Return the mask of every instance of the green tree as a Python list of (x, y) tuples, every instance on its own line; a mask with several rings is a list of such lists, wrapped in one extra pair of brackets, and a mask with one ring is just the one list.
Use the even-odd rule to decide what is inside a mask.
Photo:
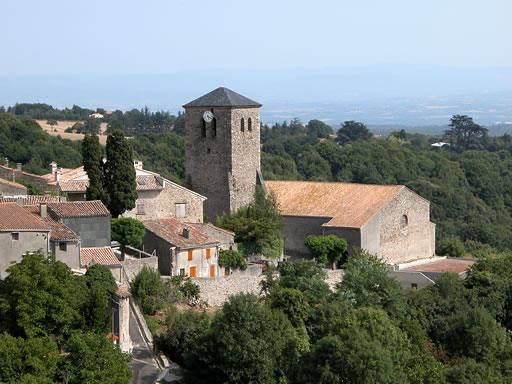
[(449, 129), (445, 131), (445, 135), (449, 140), (451, 145), (457, 152), (461, 152), (465, 150), (478, 148), (482, 148), (482, 139), (486, 136), (488, 131), (486, 128), (474, 123), (473, 118), (466, 115), (453, 115), (450, 120)]
[(465, 257), (466, 253), (464, 245), (458, 236), (450, 236), (444, 238), (438, 242), (437, 247), (437, 254), (441, 256), (458, 257)]
[(301, 339), (286, 316), (281, 311), (273, 311), (259, 302), (256, 296), (248, 294), (242, 294), (235, 296), (231, 296), (224, 305), (222, 310), (217, 313), (211, 324), (196, 341), (186, 355), (186, 367), (195, 368), (190, 370), (190, 374), (199, 376), (194, 378), (196, 382), (221, 383), (275, 383), (282, 382), (291, 365), (308, 346), (307, 340)]
[(0, 382), (5, 383), (35, 383), (52, 384), (56, 382), (56, 376), (58, 372), (58, 364), (59, 358), (57, 344), (48, 337), (40, 337), (28, 339), (24, 339), (20, 337), (15, 337), (3, 332), (0, 336)]
[(241, 255), (238, 251), (232, 250), (221, 250), (219, 256), (219, 266), (224, 267), (229, 267), (234, 269), (238, 268), (242, 270), (246, 270), (248, 266), (246, 258)]
[(140, 221), (135, 219), (129, 218), (115, 218), (111, 220), (111, 226), (112, 240), (117, 241), (121, 244), (122, 257), (124, 258), (126, 244), (133, 247), (137, 247), (142, 244), (142, 240), (145, 234), (145, 228), (144, 224)]
[(320, 120), (311, 120), (306, 126), (306, 128), (309, 134), (313, 134), (319, 138), (325, 138), (329, 137), (329, 135), (334, 133), (333, 128)]
[(321, 264), (324, 265), (329, 261), (332, 265), (332, 269), (336, 269), (337, 262), (342, 259), (343, 255), (347, 248), (347, 241), (335, 235), (331, 234), (326, 236), (320, 235), (310, 235), (305, 239), (305, 244), (309, 249), (314, 259)]
[(128, 210), (135, 208), (135, 202), (137, 198), (136, 184), (135, 177), (136, 175), (133, 163), (133, 155), (131, 145), (126, 139), (121, 131), (118, 130), (108, 137), (106, 146), (107, 160), (103, 167), (102, 182), (103, 188), (106, 193), (103, 201), (108, 208), (113, 217), (116, 218)]
[(39, 251), (24, 256), (21, 262), (13, 265), (7, 269), (9, 274), (5, 280), (5, 291), (9, 302), (12, 333), (23, 335), (30, 338), (34, 337), (54, 335), (60, 340), (68, 335), (79, 323), (81, 317), (78, 308), (78, 299), (79, 293), (70, 268), (60, 261), (56, 261), (54, 256), (46, 256)]
[(70, 354), (65, 357), (63, 369), (64, 380), (66, 380), (70, 383), (94, 383), (117, 384), (128, 384), (132, 376), (131, 370), (128, 364), (132, 360), (131, 355), (124, 353), (106, 337), (100, 337), (94, 333), (74, 332), (66, 343), (65, 350)]
[(88, 288), (88, 292), (86, 301), (83, 307), (83, 311), (85, 319), (85, 323), (89, 329), (103, 335), (107, 333), (110, 323), (110, 315), (107, 311), (108, 306), (110, 301), (111, 295), (117, 291), (117, 284), (108, 267), (98, 264), (89, 267), (84, 277), (85, 281)]
[(246, 207), (241, 207), (237, 211), (230, 214), (225, 213), (217, 219), (217, 225), (225, 229), (232, 230), (235, 234), (235, 240), (238, 244), (238, 249), (241, 254), (245, 256), (249, 256), (255, 254), (260, 254), (270, 258), (276, 258), (281, 256), (282, 246), (282, 240), (280, 235), (280, 231), (282, 227), (281, 218), (278, 211), (276, 198), (273, 194), (266, 195), (261, 187), (257, 186), (254, 197), (254, 201)]
[(401, 285), (396, 279), (389, 276), (386, 264), (375, 255), (370, 254), (366, 251), (360, 251), (350, 257), (345, 265), (345, 271), (342, 282), (338, 284), (338, 289), (340, 294), (346, 295), (354, 301), (356, 307), (369, 307), (382, 308), (391, 315), (402, 316), (405, 304), (405, 297)]
[(168, 295), (167, 288), (161, 278), (159, 271), (148, 267), (144, 266), (135, 277), (131, 284), (132, 291), (135, 297), (137, 298), (143, 312), (150, 315), (154, 314), (157, 310), (161, 309), (167, 303)]
[(101, 170), (103, 162), (102, 161), (101, 148), (98, 137), (95, 133), (90, 135), (85, 135), (82, 145), (82, 153), (84, 169), (87, 173), (89, 180), (89, 184), (86, 191), (86, 196), (87, 200), (104, 200), (104, 194), (101, 179)]
[(338, 138), (337, 140), (341, 143), (344, 144), (348, 142), (359, 141), (364, 141), (369, 139), (372, 137), (372, 133), (368, 129), (365, 124), (351, 120), (349, 121), (345, 121), (337, 132)]

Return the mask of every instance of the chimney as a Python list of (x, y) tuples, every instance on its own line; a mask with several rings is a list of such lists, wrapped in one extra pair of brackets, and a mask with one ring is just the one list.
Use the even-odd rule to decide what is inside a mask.
[(41, 203), (40, 206), (40, 215), (41, 217), (46, 218), (47, 216), (47, 204), (45, 203)]
[(8, 168), (9, 166), (9, 161), (7, 157), (4, 158), (4, 163), (3, 165)]
[(143, 162), (140, 160), (134, 160), (134, 165), (135, 169), (142, 170), (143, 168)]
[(54, 174), (56, 173), (57, 169), (57, 163), (55, 162), (53, 162), (49, 165), (51, 165), (51, 173)]
[(22, 170), (22, 163), (16, 163), (16, 167), (17, 171), (21, 172)]
[(55, 172), (55, 181), (58, 182), (59, 182), (60, 178), (60, 174), (61, 172), (58, 168)]
[(190, 238), (190, 232), (186, 227), (185, 229), (184, 227), (182, 236), (188, 239)]

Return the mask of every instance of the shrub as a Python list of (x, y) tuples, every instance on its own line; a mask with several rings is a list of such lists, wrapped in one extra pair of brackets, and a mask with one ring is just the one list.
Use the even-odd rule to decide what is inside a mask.
[(157, 270), (144, 266), (136, 276), (131, 284), (132, 292), (138, 300), (142, 310), (146, 314), (152, 315), (158, 310), (163, 308), (168, 300), (168, 291), (166, 285), (161, 279), (160, 273)]
[(247, 270), (247, 262), (245, 258), (237, 251), (231, 250), (221, 250), (219, 257), (219, 266), (224, 267), (229, 267), (234, 269), (238, 268), (242, 270)]
[(437, 254), (441, 256), (458, 257), (462, 257), (466, 255), (466, 252), (463, 244), (459, 237), (455, 236), (450, 236), (444, 238), (440, 240), (437, 246)]
[(184, 276), (180, 275), (178, 276), (172, 276), (169, 281), (169, 286), (173, 291), (178, 293), (179, 299), (183, 299), (187, 304), (192, 305), (198, 302), (200, 295), (200, 289), (198, 285), (193, 282), (189, 276)]

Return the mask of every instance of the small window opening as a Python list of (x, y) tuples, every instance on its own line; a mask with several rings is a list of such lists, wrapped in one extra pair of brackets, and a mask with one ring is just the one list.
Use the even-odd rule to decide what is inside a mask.
[(241, 131), (244, 132), (245, 130), (245, 123), (244, 118), (241, 118)]
[(175, 206), (175, 217), (178, 218), (182, 218), (186, 216), (186, 203), (176, 203)]
[(185, 268), (181, 268), (179, 274), (180, 272), (180, 276), (185, 276)]
[(211, 153), (211, 149), (209, 148), (207, 148), (207, 154), (210, 154)]
[(417, 289), (418, 287), (419, 286), (415, 283), (411, 283), (411, 288), (413, 289)]
[(216, 137), (217, 133), (217, 129), (216, 118), (213, 118), (212, 123), (212, 137)]
[(252, 119), (250, 118), (248, 118), (248, 131), (252, 131)]
[(408, 219), (406, 215), (403, 215), (401, 219), (401, 226), (402, 228), (406, 228), (408, 224)]
[(202, 119), (202, 137), (206, 137), (206, 121), (205, 123), (204, 119)]
[(19, 239), (19, 232), (12, 232), (11, 235), (12, 240), (18, 241)]
[(59, 250), (65, 252), (67, 251), (67, 244), (64, 242), (60, 242), (59, 245)]

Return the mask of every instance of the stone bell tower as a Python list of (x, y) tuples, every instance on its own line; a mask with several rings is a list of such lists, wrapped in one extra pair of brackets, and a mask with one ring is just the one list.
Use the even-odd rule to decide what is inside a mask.
[(186, 186), (191, 189), (207, 197), (204, 206), (204, 212), (210, 221), (215, 222), (217, 216), (237, 209), (252, 202), (256, 184), (263, 184), (260, 169), (260, 104), (228, 89), (221, 87), (183, 106), (186, 112), (185, 130), (186, 134)]

